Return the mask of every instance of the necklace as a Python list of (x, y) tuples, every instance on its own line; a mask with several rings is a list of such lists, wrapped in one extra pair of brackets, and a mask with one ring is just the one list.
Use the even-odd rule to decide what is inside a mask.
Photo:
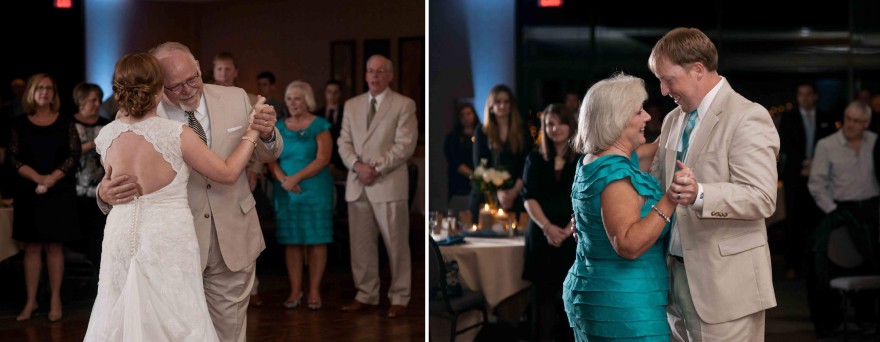
[(620, 151), (623, 152), (624, 155), (626, 156), (630, 155), (627, 152), (620, 148), (615, 145), (612, 145), (613, 148), (615, 148)]

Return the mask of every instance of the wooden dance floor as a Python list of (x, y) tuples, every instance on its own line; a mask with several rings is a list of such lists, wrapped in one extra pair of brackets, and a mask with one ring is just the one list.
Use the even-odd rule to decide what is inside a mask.
[[(286, 299), (289, 289), (283, 262), (283, 252), (278, 245), (270, 246), (258, 260), (259, 291), (264, 303), (261, 307), (250, 307), (248, 311), (247, 341), (424, 341), (425, 331), (425, 300), (424, 245), (413, 245), (413, 278), (412, 297), (406, 316), (390, 319), (385, 316), (390, 305), (386, 296), (389, 280), (387, 259), (380, 260), (382, 270), (382, 301), (378, 308), (362, 313), (341, 313), (340, 308), (352, 300), (355, 293), (346, 252), (339, 253), (333, 244), (328, 249), (328, 268), (324, 278), (322, 291), (323, 307), (317, 311), (309, 311), (304, 304), (296, 309), (285, 309), (281, 303)], [(66, 274), (62, 290), (64, 305), (64, 318), (56, 323), (50, 323), (47, 318), (48, 306), (48, 289), (42, 287), (46, 285), (45, 273), (41, 282), (40, 308), (37, 316), (23, 322), (14, 321), (24, 302), (24, 288), (21, 261), (22, 256), (18, 255), (0, 263), (0, 330), (0, 341), (35, 341), (70, 342), (83, 340), (95, 294), (90, 277), (80, 277), (74, 261), (68, 260)]]

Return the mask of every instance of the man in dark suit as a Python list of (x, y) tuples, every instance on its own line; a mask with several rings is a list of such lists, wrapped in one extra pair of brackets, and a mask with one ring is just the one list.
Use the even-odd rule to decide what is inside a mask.
[(807, 242), (809, 236), (822, 217), (822, 211), (817, 207), (807, 187), (812, 159), (817, 141), (835, 132), (837, 128), (835, 121), (831, 115), (816, 108), (818, 96), (813, 85), (809, 83), (798, 84), (796, 95), (798, 106), (787, 112), (781, 113), (782, 117), (779, 127), (779, 133), (781, 142), (779, 162), (781, 168), (779, 174), (784, 186), (786, 218), (786, 258), (787, 266), (786, 277), (792, 279), (801, 271), (802, 263), (808, 250)]
[[(343, 118), (344, 108), (342, 96), (342, 83), (336, 80), (330, 80), (325, 85), (324, 91), (325, 105), (314, 112), (315, 115), (325, 118), (331, 125), (330, 131), (333, 141), (336, 142), (339, 137)], [(335, 180), (344, 181), (347, 175), (347, 168), (340, 157), (338, 153), (333, 153), (330, 161), (331, 171)]]

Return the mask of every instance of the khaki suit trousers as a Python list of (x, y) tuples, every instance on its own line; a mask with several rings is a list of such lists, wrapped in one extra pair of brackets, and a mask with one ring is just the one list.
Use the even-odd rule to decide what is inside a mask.
[(388, 295), (392, 305), (407, 305), (411, 296), (411, 263), (409, 243), (409, 216), (406, 200), (383, 202), (370, 202), (365, 191), (356, 201), (348, 202), (351, 260), (354, 283), (358, 291), (355, 299), (363, 303), (375, 305), (379, 304), (380, 286), (378, 259), (379, 236), (385, 245), (390, 265), (391, 279)]
[(692, 300), (685, 270), (685, 264), (672, 257), (667, 257), (670, 284), (669, 301), (667, 308), (667, 317), (671, 330), (670, 341), (712, 342), (755, 342), (764, 341), (765, 329), (765, 314), (764, 310), (745, 316), (735, 320), (716, 324), (710, 324), (702, 321), (697, 313)]
[(230, 271), (223, 260), (215, 227), (212, 221), (211, 236), (211, 241), (206, 268), (203, 273), (204, 287), (208, 308), (215, 328), (220, 341), (227, 342), (246, 342), (246, 319), (248, 304), (255, 279), (255, 261), (237, 273)]

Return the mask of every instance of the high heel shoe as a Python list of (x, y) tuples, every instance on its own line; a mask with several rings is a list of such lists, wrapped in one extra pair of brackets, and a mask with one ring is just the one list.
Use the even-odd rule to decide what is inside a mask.
[(64, 313), (60, 312), (56, 315), (51, 313), (49, 313), (48, 318), (49, 322), (54, 323), (59, 321), (63, 318), (63, 314)]
[(16, 321), (20, 321), (19, 322), (28, 320), (32, 318), (35, 314), (35, 312), (38, 308), (38, 305), (34, 305), (34, 306), (26, 315), (23, 309), (22, 313), (18, 316), (16, 317)]
[(290, 309), (297, 308), (300, 304), (303, 295), (301, 292), (295, 301), (286, 300), (283, 304), (284, 307)]
[(308, 303), (308, 309), (314, 311), (318, 310), (322, 307), (322, 303), (320, 298), (316, 300), (309, 300)]

